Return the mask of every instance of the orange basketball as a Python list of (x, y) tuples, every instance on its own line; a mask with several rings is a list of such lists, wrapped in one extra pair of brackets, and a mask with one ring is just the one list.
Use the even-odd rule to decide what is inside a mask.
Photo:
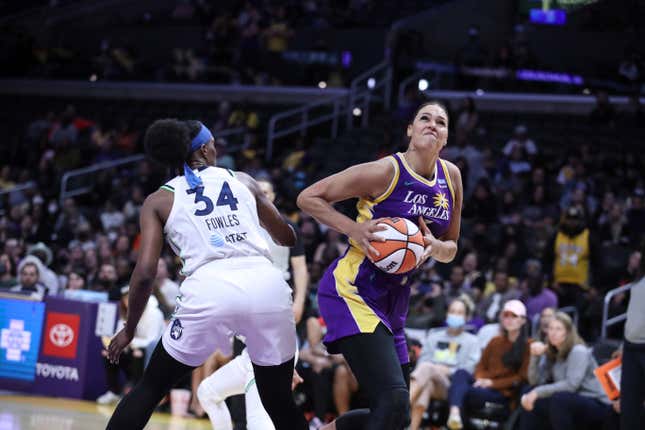
[(377, 225), (387, 226), (386, 230), (375, 232), (375, 234), (386, 239), (384, 242), (372, 241), (370, 243), (380, 254), (379, 256), (371, 255), (373, 263), (384, 272), (392, 274), (400, 274), (408, 272), (415, 268), (422, 258), (424, 250), (424, 243), (423, 236), (417, 225), (408, 219), (395, 217), (396, 218), (386, 218), (380, 221)]

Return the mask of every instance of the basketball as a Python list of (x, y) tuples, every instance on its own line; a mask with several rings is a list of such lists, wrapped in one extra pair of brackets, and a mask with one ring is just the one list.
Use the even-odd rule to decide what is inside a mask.
[(379, 256), (371, 255), (373, 263), (381, 270), (390, 274), (402, 274), (410, 271), (415, 268), (420, 261), (424, 251), (424, 243), (423, 236), (418, 226), (408, 219), (402, 218), (385, 218), (377, 224), (380, 226), (386, 226), (387, 230), (377, 231), (375, 234), (386, 239), (384, 242), (370, 241), (370, 245), (376, 249), (380, 254)]

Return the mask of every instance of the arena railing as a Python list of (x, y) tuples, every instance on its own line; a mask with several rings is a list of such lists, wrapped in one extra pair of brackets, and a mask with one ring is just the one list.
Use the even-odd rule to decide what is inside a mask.
[[(131, 156), (109, 161), (99, 163), (83, 168), (72, 170), (65, 173), (62, 178), (59, 199), (61, 204), (68, 198), (73, 197), (91, 192), (95, 184), (95, 180), (99, 172), (106, 170), (137, 163), (145, 159), (145, 155), (141, 154), (137, 154)], [(226, 146), (228, 152), (235, 152), (243, 148), (245, 144), (243, 137), (246, 134), (247, 128), (239, 127), (241, 128), (226, 129), (213, 132), (214, 139), (222, 138), (226, 138), (230, 140), (235, 139), (240, 140)]]
[(635, 284), (631, 283), (611, 290), (604, 296), (602, 320), (601, 329), (601, 334), (600, 339), (604, 341), (607, 340), (607, 329), (612, 326), (626, 320), (627, 316), (626, 312), (615, 316), (610, 318), (609, 315), (609, 307), (613, 298), (618, 295), (625, 293), (633, 288)]
[[(579, 94), (533, 93), (490, 91), (481, 89), (473, 90), (459, 90), (445, 89), (443, 83), (454, 74), (454, 67), (438, 63), (431, 63), (403, 79), (399, 85), (397, 96), (397, 103), (400, 107), (405, 101), (405, 93), (411, 86), (415, 86), (428, 98), (442, 100), (456, 107), (467, 97), (473, 97), (479, 111), (518, 113), (530, 113), (588, 115), (596, 104), (596, 99), (589, 89), (588, 93), (582, 94), (584, 86), (580, 87)], [(625, 96), (610, 96), (610, 103), (619, 109), (629, 104), (629, 98)], [(497, 70), (491, 69), (488, 74), (484, 69), (469, 69), (468, 75), (475, 76), (498, 76)], [(641, 97), (641, 103), (645, 103), (645, 97)], [(571, 77), (572, 81), (576, 81), (576, 77)]]
[(18, 192), (26, 190), (36, 188), (38, 184), (34, 181), (29, 181), (29, 182), (18, 184), (10, 188), (0, 190), (0, 198), (1, 198), (5, 195), (10, 194), (14, 192)]
[(331, 122), (330, 138), (335, 138), (338, 134), (340, 118), (344, 115), (346, 119), (346, 125), (348, 129), (353, 127), (353, 117), (358, 116), (362, 117), (361, 122), (362, 127), (367, 124), (371, 102), (381, 103), (385, 109), (389, 109), (391, 97), (392, 75), (392, 68), (387, 62), (383, 62), (368, 70), (355, 78), (351, 83), (349, 93), (332, 97), (325, 100), (310, 103), (300, 107), (275, 114), (270, 118), (267, 131), (266, 159), (269, 160), (273, 157), (275, 139), (299, 132), (303, 137), (309, 128), (324, 123)]

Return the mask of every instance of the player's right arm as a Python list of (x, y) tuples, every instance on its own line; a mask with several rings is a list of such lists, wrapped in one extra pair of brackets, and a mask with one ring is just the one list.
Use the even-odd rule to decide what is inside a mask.
[(118, 363), (120, 353), (133, 339), (136, 327), (146, 306), (153, 287), (157, 269), (157, 264), (162, 250), (164, 237), (163, 233), (162, 212), (168, 213), (167, 201), (169, 196), (164, 195), (165, 191), (160, 190), (147, 197), (141, 209), (140, 216), (141, 239), (139, 252), (136, 265), (129, 282), (129, 302), (127, 320), (125, 326), (112, 340), (108, 348), (108, 357), (110, 361)]
[(255, 180), (249, 175), (243, 172), (235, 172), (236, 176), (252, 193), (255, 197), (257, 205), (258, 216), (261, 224), (269, 233), (274, 241), (279, 245), (290, 247), (294, 246), (296, 242), (296, 235), (293, 229), (283, 218), (275, 206), (264, 194)]
[(298, 196), (297, 203), (300, 208), (320, 222), (339, 232), (348, 236), (356, 242), (366, 255), (380, 255), (368, 242), (375, 240), (379, 241), (384, 240), (373, 233), (384, 228), (375, 226), (379, 220), (371, 220), (360, 224), (335, 209), (333, 203), (353, 198), (373, 198), (384, 193), (390, 184), (394, 176), (394, 167), (390, 159), (382, 159), (377, 161), (356, 165), (321, 180), (303, 190)]

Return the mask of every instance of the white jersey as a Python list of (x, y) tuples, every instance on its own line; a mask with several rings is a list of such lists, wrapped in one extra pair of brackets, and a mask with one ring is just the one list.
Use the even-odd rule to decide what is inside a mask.
[(263, 236), (264, 236), (267, 242), (270, 254), (272, 259), (273, 265), (281, 271), (285, 280), (288, 281), (290, 280), (291, 276), (289, 269), (290, 257), (290, 248), (276, 244), (266, 229), (262, 229)]
[(199, 172), (195, 171), (201, 178), (203, 186), (196, 189), (190, 189), (185, 176), (177, 176), (160, 188), (174, 192), (174, 202), (164, 228), (166, 238), (174, 252), (180, 257), (183, 263), (182, 274), (189, 276), (198, 268), (211, 261), (243, 256), (263, 256), (271, 260), (268, 245), (259, 222), (256, 200), (251, 191), (228, 170), (216, 167), (208, 167)]

